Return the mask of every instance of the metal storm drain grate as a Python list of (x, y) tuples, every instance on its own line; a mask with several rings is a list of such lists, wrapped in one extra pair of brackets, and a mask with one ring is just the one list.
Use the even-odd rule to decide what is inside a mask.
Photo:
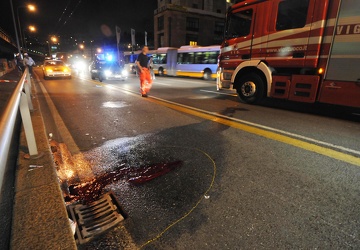
[(120, 222), (125, 219), (121, 213), (121, 209), (112, 192), (105, 194), (98, 200), (88, 205), (76, 204), (67, 206), (72, 220), (76, 222), (76, 229), (75, 236), (78, 244), (83, 244), (88, 242), (98, 235), (115, 226)]

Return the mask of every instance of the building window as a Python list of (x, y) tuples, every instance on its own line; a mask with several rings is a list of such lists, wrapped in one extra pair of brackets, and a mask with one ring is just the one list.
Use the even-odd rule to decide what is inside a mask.
[(159, 34), (158, 37), (158, 47), (163, 47), (164, 45), (164, 34), (162, 33), (163, 34)]
[(199, 20), (198, 18), (188, 17), (186, 19), (186, 30), (189, 31), (199, 31)]
[(219, 9), (217, 9), (217, 13), (221, 13), (223, 12)]
[(163, 30), (164, 30), (164, 16), (160, 16), (159, 18), (158, 16), (158, 31)]
[(218, 35), (222, 35), (224, 33), (224, 29), (225, 25), (224, 22), (215, 22), (215, 25), (214, 34)]
[(192, 8), (198, 9), (198, 4), (192, 4)]
[(198, 40), (198, 35), (188, 34), (186, 34), (186, 45), (190, 45), (197, 44)]
[(304, 27), (306, 23), (307, 16), (309, 4), (309, 0), (297, 1), (299, 0), (287, 0), (279, 3), (278, 10), (276, 26), (276, 30), (282, 30), (300, 28)]

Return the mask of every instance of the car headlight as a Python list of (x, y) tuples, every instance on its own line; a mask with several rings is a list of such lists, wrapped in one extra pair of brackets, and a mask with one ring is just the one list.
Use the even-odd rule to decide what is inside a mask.
[(124, 69), (122, 71), (122, 76), (126, 76), (124, 77), (128, 76), (128, 71)]
[(79, 70), (85, 70), (86, 66), (85, 63), (81, 62), (77, 62), (75, 65), (75, 68)]
[(105, 76), (111, 76), (112, 74), (113, 73), (109, 70), (105, 70), (105, 72), (104, 70)]
[(50, 68), (46, 68), (46, 72), (52, 72), (54, 71)]

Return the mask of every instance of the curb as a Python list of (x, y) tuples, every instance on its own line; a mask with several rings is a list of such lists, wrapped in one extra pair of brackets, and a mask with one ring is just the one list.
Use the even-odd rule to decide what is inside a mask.
[[(23, 128), (21, 129), (20, 140), (20, 146), (16, 174), (14, 203), (10, 249), (77, 249), (75, 239), (70, 227), (67, 211), (59, 184), (54, 161), (47, 138), (45, 127), (38, 100), (37, 98), (33, 99), (34, 112), (31, 115), (38, 149), (39, 153), (43, 153), (42, 158), (26, 160), (24, 157), (27, 152), (27, 145)], [(29, 165), (43, 166), (36, 168), (30, 168)], [(36, 98), (35, 86), (33, 87), (33, 96)]]

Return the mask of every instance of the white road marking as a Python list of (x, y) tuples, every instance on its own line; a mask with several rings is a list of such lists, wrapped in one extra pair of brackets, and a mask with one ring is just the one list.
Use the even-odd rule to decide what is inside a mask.
[(74, 154), (80, 153), (80, 150), (71, 134), (62, 118), (57, 109), (53, 101), (42, 82), (39, 78), (38, 75), (36, 75), (39, 86), (42, 92), (49, 109), (51, 113), (53, 119), (63, 140), (66, 144), (70, 151)]
[(153, 82), (154, 85), (158, 85), (171, 86), (170, 84), (160, 83), (156, 81), (157, 82)]
[(234, 96), (235, 98), (237, 95), (238, 94), (224, 93), (215, 91), (203, 90), (199, 90), (202, 92), (212, 93), (220, 95)]

